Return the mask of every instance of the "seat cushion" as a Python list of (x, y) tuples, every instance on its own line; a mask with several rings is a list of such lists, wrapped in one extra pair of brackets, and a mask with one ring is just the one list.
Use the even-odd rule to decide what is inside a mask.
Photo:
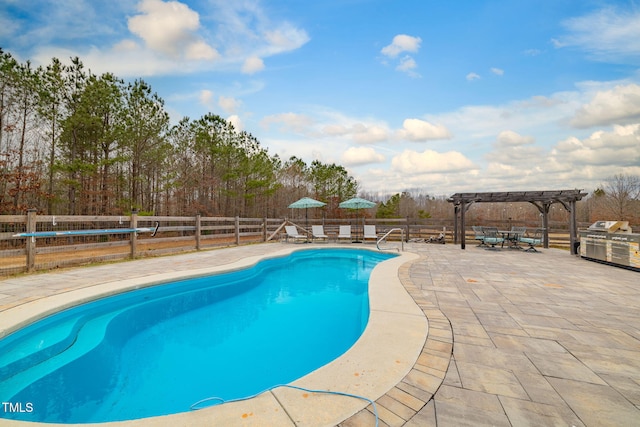
[(485, 243), (494, 244), (501, 243), (505, 240), (503, 238), (493, 237), (485, 237), (484, 239)]
[(532, 245), (537, 245), (541, 244), (541, 240), (540, 239), (528, 238), (520, 238), (519, 241), (525, 243)]

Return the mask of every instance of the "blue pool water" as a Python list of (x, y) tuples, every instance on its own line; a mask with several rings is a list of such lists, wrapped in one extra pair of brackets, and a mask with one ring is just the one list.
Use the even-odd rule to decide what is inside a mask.
[(75, 423), (126, 420), (188, 411), (194, 402), (213, 396), (228, 400), (249, 396), (275, 385), (290, 382), (333, 360), (353, 345), (365, 328), (369, 313), (367, 286), (370, 273), (374, 265), (394, 255), (352, 249), (299, 250), (290, 256), (265, 260), (246, 270), (186, 280), (124, 293), (69, 309), (35, 323), (0, 340), (0, 401), (10, 403), (0, 408), (0, 418), (47, 422)]

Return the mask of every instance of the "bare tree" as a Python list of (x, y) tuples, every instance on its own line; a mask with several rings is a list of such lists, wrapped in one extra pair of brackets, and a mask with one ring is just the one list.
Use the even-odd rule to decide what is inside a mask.
[(600, 215), (607, 215), (607, 219), (636, 221), (638, 216), (638, 208), (640, 204), (640, 177), (635, 175), (623, 174), (617, 174), (606, 179), (601, 189), (595, 192), (596, 196), (599, 201), (597, 210)]

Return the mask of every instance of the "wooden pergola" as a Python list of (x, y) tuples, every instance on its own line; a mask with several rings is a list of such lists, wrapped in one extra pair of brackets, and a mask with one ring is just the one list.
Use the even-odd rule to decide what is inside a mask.
[(571, 254), (576, 254), (577, 248), (577, 238), (576, 203), (588, 194), (576, 189), (574, 190), (536, 191), (508, 192), (457, 193), (448, 198), (448, 202), (453, 203), (455, 216), (454, 225), (454, 242), (458, 242), (460, 236), (461, 249), (465, 249), (465, 213), (473, 203), (486, 202), (490, 203), (503, 202), (527, 202), (533, 204), (539, 210), (543, 217), (544, 239), (544, 247), (548, 249), (548, 217), (550, 206), (554, 203), (560, 203), (570, 214), (569, 222), (570, 244)]

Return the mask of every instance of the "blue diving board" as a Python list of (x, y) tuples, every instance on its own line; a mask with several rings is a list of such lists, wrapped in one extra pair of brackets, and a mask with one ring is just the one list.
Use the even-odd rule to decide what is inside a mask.
[(152, 233), (152, 237), (156, 236), (159, 226), (159, 222), (156, 222), (155, 227), (124, 228), (108, 229), (80, 230), (54, 231), (27, 232), (14, 234), (13, 237), (19, 238), (26, 237), (54, 237), (73, 236), (92, 235), (115, 234), (144, 233)]

